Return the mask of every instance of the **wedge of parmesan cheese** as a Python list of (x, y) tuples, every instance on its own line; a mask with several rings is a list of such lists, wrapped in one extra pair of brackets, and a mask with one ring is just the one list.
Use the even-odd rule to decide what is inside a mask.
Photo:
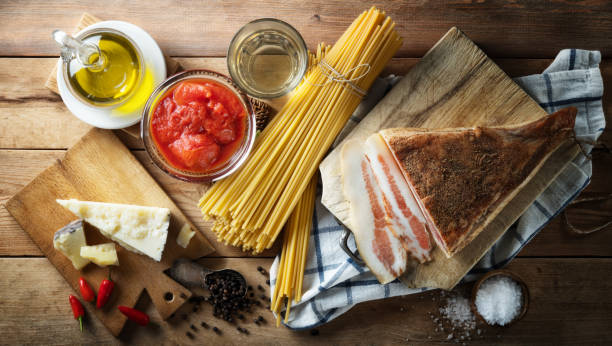
[(79, 270), (86, 266), (90, 261), (80, 256), (80, 248), (86, 245), (86, 240), (83, 227), (83, 220), (79, 219), (71, 222), (59, 230), (55, 232), (53, 240), (54, 248), (58, 250), (62, 253), (69, 259), (70, 259), (75, 269)]
[(85, 201), (71, 200), (57, 200), (58, 203), (100, 230), (103, 235), (115, 241), (128, 250), (137, 253), (146, 255), (157, 261), (161, 260), (162, 255), (167, 238), (170, 216), (170, 212), (168, 208), (149, 207), (123, 204), (119, 204)]
[(103, 244), (89, 246), (82, 246), (80, 249), (80, 253), (81, 257), (88, 259), (99, 266), (103, 266), (114, 265), (118, 266), (119, 264), (118, 258), (114, 243), (107, 243)]
[(195, 233), (188, 224), (184, 224), (179, 233), (176, 240), (178, 245), (179, 245), (184, 248), (187, 248), (191, 240), (195, 234)]

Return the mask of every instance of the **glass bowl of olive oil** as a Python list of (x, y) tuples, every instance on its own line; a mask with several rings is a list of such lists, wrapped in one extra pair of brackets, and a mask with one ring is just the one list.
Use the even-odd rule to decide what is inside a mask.
[(64, 79), (71, 93), (84, 103), (97, 107), (104, 107), (117, 106), (128, 100), (138, 88), (142, 81), (144, 73), (144, 64), (142, 54), (139, 48), (128, 36), (117, 30), (106, 28), (100, 28), (87, 31), (76, 37), (84, 43), (94, 45), (99, 48), (99, 54), (93, 54), (88, 57), (90, 66), (84, 66), (77, 58), (63, 64)]

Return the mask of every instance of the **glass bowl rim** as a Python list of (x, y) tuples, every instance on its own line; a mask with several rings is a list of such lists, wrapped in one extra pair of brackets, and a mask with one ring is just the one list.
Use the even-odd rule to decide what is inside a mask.
[[(221, 73), (207, 69), (192, 69), (179, 72), (169, 77), (157, 86), (150, 95), (144, 107), (140, 123), (140, 133), (144, 146), (145, 150), (150, 158), (156, 166), (167, 174), (177, 179), (189, 182), (213, 182), (224, 178), (230, 175), (243, 165), (253, 148), (256, 134), (256, 121), (254, 112), (250, 101), (246, 93), (239, 89), (231, 78)], [(167, 161), (159, 151), (150, 135), (149, 125), (150, 121), (150, 115), (159, 98), (170, 88), (182, 81), (192, 79), (208, 79), (219, 81), (237, 96), (245, 106), (247, 126), (245, 134), (245, 139), (234, 154), (233, 153), (228, 162), (213, 172), (201, 173), (184, 171), (173, 166)], [(240, 156), (232, 162), (232, 159), (237, 155)], [(188, 175), (181, 174), (186, 172)]]

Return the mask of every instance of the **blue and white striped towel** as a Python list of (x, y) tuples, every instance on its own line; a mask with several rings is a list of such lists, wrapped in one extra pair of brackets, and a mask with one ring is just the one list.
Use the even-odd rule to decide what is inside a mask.
[[(312, 328), (332, 320), (352, 308), (355, 304), (365, 301), (420, 292), (428, 289), (409, 289), (397, 280), (382, 286), (367, 268), (356, 264), (338, 247), (344, 231), (320, 202), (321, 195), (318, 191), (304, 280), (302, 302), (292, 306), (288, 327), (294, 329), (305, 329)], [(542, 74), (516, 78), (515, 81), (549, 113), (568, 106), (574, 106), (578, 108), (575, 130), (577, 137), (594, 141), (601, 135), (605, 126), (602, 104), (603, 84), (599, 68), (601, 57), (598, 51), (568, 49), (560, 52), (554, 61)], [(592, 172), (592, 163), (580, 154), (537, 199), (463, 279), (470, 282), (487, 271), (505, 266), (536, 234), (588, 185)], [(346, 127), (353, 128), (399, 79), (392, 76), (377, 81)], [(270, 271), (271, 278), (275, 278), (279, 260), (277, 256)], [(354, 241), (351, 236), (348, 246), (355, 251)], [(593, 148), (586, 146), (588, 152)], [(272, 292), (275, 285), (272, 280)]]

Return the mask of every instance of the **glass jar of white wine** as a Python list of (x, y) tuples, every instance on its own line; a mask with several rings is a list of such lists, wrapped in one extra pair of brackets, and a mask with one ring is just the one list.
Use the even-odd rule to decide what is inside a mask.
[(293, 90), (299, 83), (305, 74), (308, 64), (308, 54), (306, 45), (300, 34), (290, 25), (280, 20), (269, 18), (263, 18), (251, 22), (242, 27), (235, 35), (230, 44), (227, 55), (228, 70), (234, 82), (245, 92), (251, 96), (259, 98), (274, 98), (279, 97)]

